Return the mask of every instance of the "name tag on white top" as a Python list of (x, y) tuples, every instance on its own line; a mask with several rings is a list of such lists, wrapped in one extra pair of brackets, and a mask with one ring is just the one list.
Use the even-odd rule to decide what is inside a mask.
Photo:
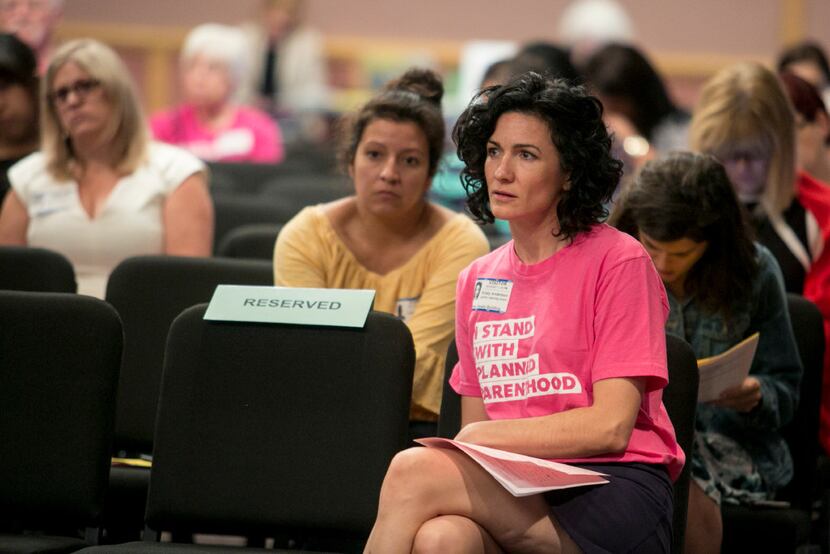
[(475, 284), (472, 307), (473, 310), (500, 313), (505, 313), (507, 310), (513, 285), (512, 281), (506, 279), (478, 278)]
[(31, 195), (29, 213), (32, 218), (42, 217), (54, 213), (69, 210), (76, 202), (76, 189), (71, 185), (60, 185), (62, 186), (51, 187), (46, 190), (36, 192)]
[(375, 290), (355, 289), (333, 289), (224, 285), (219, 285), (215, 291), (204, 317), (205, 320), (268, 323), (275, 323), (362, 328), (372, 307), (375, 294)]

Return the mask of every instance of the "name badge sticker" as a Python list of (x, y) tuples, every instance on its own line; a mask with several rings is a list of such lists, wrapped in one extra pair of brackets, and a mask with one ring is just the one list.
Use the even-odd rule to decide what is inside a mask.
[(475, 284), (473, 299), (472, 309), (478, 311), (482, 311), (498, 313), (506, 313), (508, 306), (513, 284), (511, 280), (506, 279), (478, 278)]
[(399, 298), (396, 303), (396, 307), (395, 312), (397, 316), (405, 322), (408, 322), (414, 313), (416, 309), (420, 296), (415, 298)]
[(34, 193), (30, 199), (30, 213), (32, 218), (40, 218), (58, 212), (68, 211), (75, 203), (76, 194), (75, 189), (69, 186), (64, 185), (59, 188), (54, 187), (45, 191)]
[(373, 305), (375, 291), (363, 289), (333, 289), (224, 285), (219, 285), (215, 291), (204, 317), (205, 320), (274, 323), (362, 328)]

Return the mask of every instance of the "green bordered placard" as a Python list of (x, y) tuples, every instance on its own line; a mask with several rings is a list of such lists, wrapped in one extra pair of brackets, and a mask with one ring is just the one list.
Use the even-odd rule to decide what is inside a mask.
[(359, 289), (332, 289), (226, 285), (219, 285), (216, 289), (203, 319), (217, 321), (299, 324), (303, 325), (350, 327), (362, 328), (372, 307), (375, 294), (375, 290)]

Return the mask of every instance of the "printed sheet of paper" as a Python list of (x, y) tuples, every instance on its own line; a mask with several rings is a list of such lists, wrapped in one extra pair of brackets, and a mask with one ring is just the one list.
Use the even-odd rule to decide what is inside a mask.
[(719, 355), (698, 360), (699, 379), (698, 402), (706, 402), (716, 400), (724, 390), (740, 384), (748, 375), (758, 343), (759, 334), (756, 333)]
[(514, 496), (526, 496), (553, 490), (592, 485), (603, 484), (608, 482), (601, 473), (573, 466), (459, 441), (435, 437), (415, 440), (426, 447), (443, 448), (455, 448), (465, 453), (489, 473)]

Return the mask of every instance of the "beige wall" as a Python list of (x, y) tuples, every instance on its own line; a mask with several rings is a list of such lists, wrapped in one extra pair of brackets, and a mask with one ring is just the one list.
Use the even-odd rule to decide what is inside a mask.
[[(513, 0), (506, 2), (473, 0), (307, 0), (307, 21), (321, 30), (334, 35), (464, 40), (477, 38), (510, 39), (556, 38), (554, 34), (557, 19), (568, 0)], [(781, 44), (782, 16), (787, 5), (802, 6), (804, 32), (830, 45), (830, 3), (826, 0), (620, 0), (633, 18), (642, 46), (656, 52), (704, 52), (773, 56)], [(256, 14), (258, 0), (66, 0), (65, 12), (66, 20), (178, 26), (188, 26), (205, 21), (238, 22)]]
[[(784, 44), (797, 37), (812, 37), (830, 48), (830, 0), (619, 0), (633, 18), (638, 43), (652, 58), (668, 78), (675, 97), (681, 104), (692, 105), (700, 83), (717, 68), (741, 59), (750, 58), (771, 62)], [(568, 0), (513, 0), (506, 2), (473, 0), (306, 0), (307, 23), (327, 34), (330, 48), (340, 53), (359, 55), (367, 49), (381, 49), (398, 40), (415, 49), (421, 43), (435, 43), (441, 54), (452, 56), (463, 41), (474, 39), (504, 39), (521, 41), (541, 38), (555, 40), (556, 23)], [(237, 23), (257, 16), (258, 0), (66, 0), (64, 19), (71, 35), (83, 27), (78, 23), (88, 23), (112, 29), (137, 30), (133, 41), (126, 40), (127, 56), (136, 58), (130, 66), (145, 71), (139, 80), (149, 105), (156, 107), (175, 95), (175, 84), (169, 81), (171, 54), (187, 27), (207, 21)], [(155, 51), (139, 64), (141, 41), (147, 42), (151, 38), (148, 48)], [(124, 42), (118, 30), (117, 35), (109, 37)], [(375, 40), (383, 44), (375, 48)]]

